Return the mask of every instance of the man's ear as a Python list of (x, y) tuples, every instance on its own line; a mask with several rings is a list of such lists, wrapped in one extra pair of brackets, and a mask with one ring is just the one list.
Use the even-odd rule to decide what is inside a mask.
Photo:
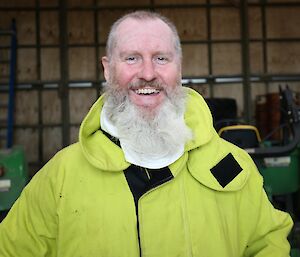
[(110, 71), (109, 66), (109, 61), (107, 56), (103, 56), (102, 59), (101, 59), (104, 71), (104, 76), (106, 81), (109, 81), (109, 74), (110, 76), (109, 71)]

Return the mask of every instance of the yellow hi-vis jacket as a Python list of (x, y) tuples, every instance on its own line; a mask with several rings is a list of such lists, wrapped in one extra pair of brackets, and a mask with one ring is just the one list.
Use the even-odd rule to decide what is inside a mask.
[(289, 215), (273, 208), (263, 189), (263, 180), (251, 159), (245, 151), (225, 141), (218, 136), (213, 127), (211, 114), (205, 102), (199, 94), (188, 88), (188, 93), (185, 117), (186, 124), (193, 130), (194, 138), (186, 144), (183, 156), (169, 166), (171, 177), (148, 190), (139, 199), (136, 206), (124, 173), (131, 164), (126, 162), (121, 148), (110, 140), (100, 129), (99, 115), (104, 101), (103, 96), (95, 103), (81, 125), (79, 142), (64, 149), (55, 155), (33, 178), (14, 205), (7, 217), (0, 225), (0, 257), (195, 257), (289, 257), (289, 244), (286, 238), (292, 226), (292, 221)]

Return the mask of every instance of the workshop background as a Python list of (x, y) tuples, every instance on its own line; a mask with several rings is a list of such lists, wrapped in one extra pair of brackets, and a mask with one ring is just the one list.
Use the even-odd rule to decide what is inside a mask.
[[(16, 23), (17, 47), (16, 52), (17, 62), (15, 72), (16, 83), (15, 90), (13, 143), (24, 146), (31, 175), (35, 172), (61, 148), (77, 141), (79, 125), (93, 103), (101, 93), (103, 75), (100, 59), (105, 53), (105, 44), (111, 24), (121, 15), (136, 9), (149, 9), (157, 11), (169, 17), (177, 25), (183, 46), (183, 83), (201, 92), (204, 97), (228, 97), (236, 99), (238, 116), (252, 123), (256, 122), (255, 108), (262, 95), (269, 93), (277, 93), (279, 85), (287, 85), (295, 91), (300, 91), (300, 0), (288, 1), (271, 0), (267, 1), (252, 0), (246, 1), (219, 0), (90, 0), (5, 0), (0, 2), (0, 30), (10, 30), (14, 18)], [(7, 85), (9, 70), (7, 63), (0, 63), (1, 103), (6, 103), (8, 98)], [(10, 37), (6, 35), (0, 35), (0, 60), (9, 60)], [(2, 107), (0, 119), (6, 119), (6, 110)], [(1, 124), (0, 131), (5, 135), (6, 125)], [(1, 140), (0, 148), (5, 147), (5, 140)]]
[[(105, 44), (110, 26), (121, 15), (133, 10), (146, 9), (157, 11), (170, 18), (177, 25), (183, 48), (183, 84), (197, 90), (210, 101), (223, 99), (228, 106), (222, 107), (221, 111), (232, 109), (231, 118), (235, 118), (257, 127), (263, 138), (280, 125), (279, 87), (290, 87), (299, 105), (300, 99), (300, 0), (118, 0), (2, 0), (0, 7), (0, 150), (12, 145), (19, 145), (23, 147), (28, 168), (29, 176), (33, 176), (57, 151), (68, 145), (77, 141), (80, 123), (96, 99), (101, 95), (104, 79), (100, 60), (105, 52)], [(292, 178), (297, 187), (293, 194), (293, 212), (297, 214), (298, 203), (299, 167), (299, 155), (295, 153), (292, 157), (293, 166), (296, 176)], [(280, 133), (273, 133), (269, 140), (280, 140)]]

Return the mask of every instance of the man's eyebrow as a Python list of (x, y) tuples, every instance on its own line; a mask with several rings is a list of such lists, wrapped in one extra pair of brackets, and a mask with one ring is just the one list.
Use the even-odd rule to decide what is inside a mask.
[(155, 55), (160, 55), (171, 56), (175, 55), (171, 52), (170, 51), (162, 52), (164, 51), (159, 51), (154, 54)]
[(121, 52), (120, 52), (119, 56), (122, 58), (127, 56), (130, 55), (136, 55), (139, 53), (136, 51), (123, 51)]
[[(130, 55), (139, 55), (139, 52), (138, 51), (130, 50), (128, 51), (123, 51), (119, 53), (119, 57), (123, 58)], [(174, 55), (175, 54), (170, 51), (165, 51), (167, 52), (161, 51), (156, 51), (158, 52), (154, 52), (153, 55), (154, 56), (160, 55), (169, 56), (169, 57)]]

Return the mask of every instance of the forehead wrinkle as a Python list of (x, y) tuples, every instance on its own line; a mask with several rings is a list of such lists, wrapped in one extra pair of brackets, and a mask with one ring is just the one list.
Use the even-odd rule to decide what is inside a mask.
[(140, 36), (130, 35), (132, 36), (127, 36), (121, 37), (121, 38), (117, 43), (116, 48), (123, 52), (127, 51), (136, 52), (141, 52), (148, 49), (153, 51), (170, 52), (171, 52), (170, 47), (174, 47), (173, 46), (172, 42), (168, 43), (167, 41), (167, 43), (161, 40), (161, 37), (154, 35), (156, 36), (146, 35)]

